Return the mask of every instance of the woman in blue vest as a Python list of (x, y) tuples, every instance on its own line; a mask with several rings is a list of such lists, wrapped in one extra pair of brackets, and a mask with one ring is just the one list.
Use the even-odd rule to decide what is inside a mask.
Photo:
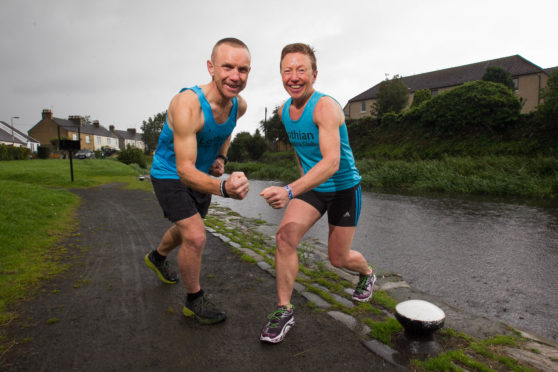
[(362, 254), (350, 248), (358, 221), (361, 208), (360, 178), (349, 143), (343, 112), (337, 101), (330, 97), (314, 90), (313, 85), (317, 76), (316, 58), (313, 49), (305, 44), (298, 43), (285, 46), (281, 54), (280, 69), (284, 87), (290, 97), (278, 110), (291, 143), (294, 147), (301, 172), (301, 178), (283, 187), (274, 186), (264, 189), (261, 194), (271, 207), (278, 209), (288, 205), (276, 235), (277, 250), (275, 259), (278, 303), (278, 308), (268, 316), (268, 321), (261, 333), (260, 340), (275, 343), (281, 342), (294, 323), (293, 307), (290, 302), (298, 267), (297, 246), (304, 235), (327, 211), (329, 227), (328, 252), (330, 261), (334, 266), (345, 268), (361, 274), (353, 296), (354, 301), (366, 302), (371, 298), (375, 275)]

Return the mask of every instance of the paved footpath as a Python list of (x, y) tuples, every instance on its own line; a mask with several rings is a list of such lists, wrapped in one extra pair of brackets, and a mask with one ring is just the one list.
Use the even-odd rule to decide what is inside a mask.
[[(361, 343), (361, 336), (323, 312), (317, 312), (307, 305), (307, 299), (296, 292), (292, 302), (296, 309), (296, 323), (283, 343), (276, 345), (262, 344), (258, 338), (268, 313), (275, 307), (275, 279), (256, 264), (241, 259), (220, 239), (209, 233), (203, 258), (202, 285), (215, 302), (227, 311), (228, 319), (220, 325), (204, 326), (180, 315), (185, 292), (183, 285), (165, 285), (144, 265), (143, 256), (156, 245), (169, 224), (164, 218), (152, 193), (124, 190), (118, 186), (108, 185), (90, 189), (73, 191), (83, 199), (78, 214), (79, 225), (76, 233), (60, 245), (67, 248), (72, 265), (68, 271), (46, 283), (38, 295), (20, 305), (22, 317), (8, 326), (9, 336), (14, 340), (7, 352), (0, 356), (0, 371), (277, 371), (281, 370), (304, 371), (334, 371), (357, 370), (388, 371), (401, 370), (370, 351)], [(170, 256), (171, 264), (176, 265), (175, 252)]]

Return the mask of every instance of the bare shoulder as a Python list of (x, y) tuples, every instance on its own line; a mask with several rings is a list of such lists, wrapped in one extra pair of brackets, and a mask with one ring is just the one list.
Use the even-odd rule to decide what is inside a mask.
[(197, 132), (203, 125), (203, 116), (201, 107), (197, 94), (189, 89), (174, 96), (170, 103), (168, 113), (169, 124), (174, 131), (186, 129), (185, 126)]
[(245, 99), (239, 95), (238, 97), (237, 95), (238, 101), (238, 118), (239, 118), (244, 115), (247, 109), (247, 103)]
[(313, 114), (313, 118), (316, 124), (335, 122), (339, 126), (343, 124), (344, 120), (344, 114), (342, 109), (338, 102), (334, 99), (328, 96), (323, 96), (317, 101)]

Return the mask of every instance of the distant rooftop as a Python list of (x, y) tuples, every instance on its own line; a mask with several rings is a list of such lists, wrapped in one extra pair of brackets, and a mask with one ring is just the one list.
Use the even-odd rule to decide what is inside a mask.
[[(515, 55), (507, 57), (491, 60), (450, 68), (405, 77), (401, 78), (411, 93), (417, 90), (424, 89), (439, 89), (459, 85), (468, 82), (480, 80), (488, 67), (496, 66), (502, 68), (510, 73), (515, 78), (524, 75), (543, 72), (547, 71), (529, 61), (519, 55)], [(373, 87), (350, 99), (349, 102), (361, 101), (375, 98), (378, 92), (381, 82)]]

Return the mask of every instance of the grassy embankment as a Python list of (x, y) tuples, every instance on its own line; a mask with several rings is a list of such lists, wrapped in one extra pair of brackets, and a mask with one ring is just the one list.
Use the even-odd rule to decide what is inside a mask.
[[(421, 193), (443, 193), (516, 197), (540, 199), (556, 199), (558, 195), (558, 140), (543, 136), (509, 135), (503, 138), (481, 133), (465, 137), (441, 138), (418, 131), (399, 131), (387, 128), (359, 128), (351, 130), (349, 126), (351, 142), (355, 155), (357, 166), (361, 174), (363, 188), (368, 191), (381, 191)], [(244, 171), (249, 178), (282, 180), (288, 182), (297, 178), (299, 173), (291, 153), (268, 153), (258, 162), (235, 163), (231, 162), (227, 164), (227, 172)]]
[(78, 197), (67, 190), (69, 188), (89, 187), (112, 182), (125, 183), (128, 188), (151, 189), (150, 182), (138, 182), (138, 175), (147, 172), (133, 166), (128, 166), (113, 159), (74, 160), (74, 183), (71, 182), (69, 160), (28, 160), (0, 162), (0, 244), (0, 325), (10, 321), (16, 315), (7, 311), (7, 306), (30, 295), (39, 281), (61, 272), (66, 268), (61, 259), (66, 253), (63, 247), (54, 248), (57, 242), (70, 233), (74, 227), (74, 212), (79, 203)]

